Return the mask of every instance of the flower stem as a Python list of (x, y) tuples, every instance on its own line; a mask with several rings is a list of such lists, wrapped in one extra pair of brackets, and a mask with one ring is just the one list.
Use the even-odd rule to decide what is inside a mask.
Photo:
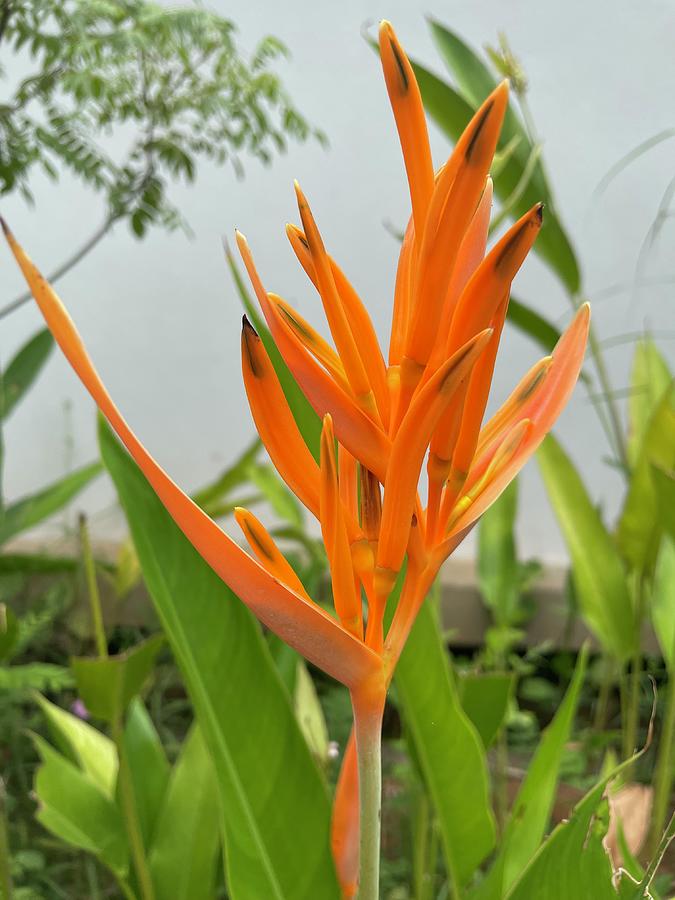
[(103, 620), (102, 611), (94, 560), (85, 516), (80, 514), (79, 523), (79, 529), (81, 548), (83, 558), (92, 620), (92, 624), (96, 645), (98, 657), (102, 659), (108, 657), (107, 642)]
[(359, 779), (360, 837), (359, 885), (358, 900), (379, 900), (379, 890), (382, 773), (381, 775), (381, 731), (385, 700), (385, 690), (373, 693), (356, 691), (352, 692)]

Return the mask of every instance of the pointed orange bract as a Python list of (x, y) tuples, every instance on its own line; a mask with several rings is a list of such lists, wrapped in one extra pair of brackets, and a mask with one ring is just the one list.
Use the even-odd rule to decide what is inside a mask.
[(259, 520), (249, 511), (241, 507), (235, 507), (234, 516), (252, 550), (260, 563), (269, 573), (295, 592), (310, 601), (311, 600), (298, 576), (278, 548), (272, 537)]
[(210, 566), (252, 610), (260, 620), (313, 663), (348, 686), (360, 684), (378, 672), (381, 665), (379, 658), (321, 609), (283, 586), (237, 545), (175, 484), (150, 455), (126, 423), (104, 387), (67, 312), (56, 294), (18, 244), (4, 222), (2, 226), (11, 248), (50, 330), (73, 368), (154, 489), (176, 523)]

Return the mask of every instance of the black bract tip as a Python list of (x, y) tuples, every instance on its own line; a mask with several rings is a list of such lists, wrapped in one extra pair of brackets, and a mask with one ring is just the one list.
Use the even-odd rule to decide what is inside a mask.
[(537, 206), (536, 213), (539, 223), (543, 223), (544, 209), (544, 203), (540, 202)]
[(252, 333), (253, 336), (258, 337), (258, 334), (248, 318), (246, 314), (243, 314), (242, 319), (242, 328), (244, 332), (248, 330)]

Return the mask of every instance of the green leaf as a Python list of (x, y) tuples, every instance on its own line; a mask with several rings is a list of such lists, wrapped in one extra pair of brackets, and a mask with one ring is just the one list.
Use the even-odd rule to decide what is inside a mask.
[(498, 626), (511, 626), (520, 624), (520, 585), (519, 568), (516, 552), (514, 532), (518, 498), (518, 481), (514, 480), (481, 519), (479, 526), (477, 565), (477, 572), (480, 591)]
[(406, 728), (410, 735), (428, 791), (436, 810), (446, 864), (451, 881), (457, 888), (466, 883), (494, 846), (495, 840), (495, 824), (490, 806), (486, 757), (480, 737), (461, 706), (447, 655), (434, 614), (429, 603), (424, 603), (421, 608), (395, 672), (394, 681)]
[(170, 777), (158, 821), (154, 840), (148, 855), (149, 868), (156, 893), (156, 900), (212, 900), (215, 894), (216, 861), (220, 844), (218, 794), (213, 764), (198, 726), (193, 726), (188, 735)]
[(537, 850), (546, 831), (555, 798), (563, 752), (571, 732), (587, 665), (587, 649), (583, 648), (579, 657), (572, 681), (554, 718), (544, 732), (513, 805), (501, 840), (498, 853), (487, 877), (472, 896), (472, 900), (501, 900), (522, 873)]
[[(580, 287), (580, 274), (574, 251), (568, 238), (552, 208), (549, 195), (531, 180), (511, 210), (513, 216), (517, 218), (538, 202), (549, 200), (543, 224), (533, 249), (554, 271), (571, 294), (576, 294)], [(476, 106), (469, 103), (449, 85), (419, 64), (411, 61), (420, 89), (424, 105), (431, 118), (441, 130), (452, 142), (456, 142), (474, 114)], [(516, 147), (513, 153), (509, 154), (494, 179), (495, 194), (503, 201), (508, 201), (520, 184), (527, 160), (523, 161), (520, 148)], [(508, 142), (502, 139), (498, 148), (503, 150)]]
[(629, 486), (617, 528), (617, 540), (621, 551), (629, 566), (636, 571), (651, 573), (656, 559), (662, 529), (659, 514), (659, 497), (653, 475), (653, 465), (670, 472), (675, 468), (675, 387), (669, 383), (652, 413), (641, 443), (635, 466), (631, 474)]
[(667, 471), (655, 465), (652, 468), (652, 475), (656, 488), (658, 503), (659, 520), (663, 530), (670, 535), (671, 539), (675, 541), (675, 472)]
[(65, 842), (94, 854), (120, 878), (124, 878), (128, 872), (129, 856), (126, 835), (121, 814), (117, 807), (84, 772), (80, 770), (38, 736), (34, 734), (33, 739), (42, 760), (35, 779), (35, 791), (40, 804), (36, 818), (48, 830)]
[(61, 509), (90, 483), (103, 470), (100, 462), (95, 462), (78, 469), (34, 494), (23, 498), (5, 509), (0, 524), (0, 545), (18, 534), (38, 524)]
[(247, 477), (258, 489), (278, 516), (292, 525), (302, 527), (304, 519), (302, 509), (296, 498), (277, 474), (275, 469), (269, 465), (256, 464), (248, 467)]
[(153, 669), (158, 654), (164, 642), (164, 636), (160, 634), (151, 637), (119, 655), (102, 658), (79, 657), (71, 659), (71, 669), (75, 678), (81, 698), (92, 715), (108, 722), (119, 720), (125, 713), (133, 698), (138, 695)]
[(613, 874), (610, 859), (601, 842), (607, 831), (609, 815), (606, 800), (603, 795), (609, 779), (602, 779), (576, 806), (569, 820), (558, 825), (533, 858), (515, 885), (505, 896), (506, 900), (531, 900), (536, 897), (556, 900), (616, 900), (617, 895), (612, 883)]
[(124, 748), (130, 771), (135, 805), (145, 849), (151, 845), (158, 817), (164, 801), (170, 774), (170, 767), (158, 735), (143, 702), (136, 696), (129, 706), (123, 734)]
[(111, 740), (80, 718), (60, 708), (38, 694), (36, 698), (48, 722), (52, 734), (59, 747), (90, 779), (106, 797), (113, 800), (118, 768), (116, 748)]
[(675, 677), (675, 541), (667, 534), (662, 537), (655, 569), (652, 591), (651, 613), (653, 626), (665, 661), (671, 678)]
[(650, 421), (672, 379), (667, 363), (651, 338), (647, 336), (636, 344), (631, 377), (631, 391), (628, 399), (629, 425), (627, 448), (629, 460), (632, 466), (636, 465)]
[(537, 457), (544, 483), (568, 549), (572, 565), (572, 575), (581, 614), (606, 651), (622, 662), (628, 659), (636, 648), (637, 632), (624, 567), (612, 539), (593, 504), (575, 467), (556, 439), (549, 434), (538, 450)]
[(55, 557), (39, 554), (0, 554), (0, 575), (11, 573), (36, 574), (71, 572), (77, 568), (79, 563), (74, 557)]
[(322, 425), (321, 420), (305, 396), (285, 362), (255, 305), (245, 285), (233, 256), (226, 244), (226, 258), (241, 301), (270, 358), (296, 423), (308, 447), (318, 462), (321, 430)]
[(547, 354), (551, 352), (561, 336), (561, 332), (557, 327), (531, 307), (511, 296), (507, 312), (507, 319), (512, 325), (535, 341)]
[(175, 525), (131, 459), (101, 421), (100, 438), (103, 459), (113, 479), (126, 512), (147, 585), (176, 660), (184, 676), (206, 744), (213, 759), (225, 835), (228, 889), (234, 900), (305, 900), (336, 900), (339, 894), (329, 847), (330, 806), (326, 788), (298, 728), (290, 703), (254, 617), (205, 563)]
[(36, 333), (18, 352), (10, 362), (5, 372), (0, 375), (0, 421), (7, 418), (26, 393), (47, 361), (54, 344), (53, 337), (47, 328)]
[(496, 738), (503, 724), (514, 689), (515, 679), (512, 674), (492, 673), (477, 674), (469, 673), (459, 677), (457, 685), (460, 702), (464, 711), (475, 727), (485, 748), (489, 748)]
[(232, 466), (227, 467), (215, 480), (198, 491), (191, 498), (210, 515), (212, 507), (221, 505), (234, 488), (238, 487), (247, 481), (249, 467), (256, 461), (262, 446), (260, 439), (256, 436), (250, 444)]

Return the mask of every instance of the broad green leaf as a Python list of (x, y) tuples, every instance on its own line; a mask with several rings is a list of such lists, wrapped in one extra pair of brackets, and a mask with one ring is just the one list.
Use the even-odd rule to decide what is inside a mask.
[(505, 896), (506, 900), (532, 900), (539, 897), (554, 900), (616, 900), (617, 894), (612, 883), (613, 874), (610, 859), (601, 842), (607, 831), (609, 817), (607, 801), (602, 797), (609, 779), (603, 779), (576, 806), (569, 820), (558, 825), (533, 858), (515, 885)]
[(225, 498), (235, 489), (247, 481), (249, 468), (256, 460), (260, 453), (262, 445), (257, 435), (232, 466), (227, 467), (213, 482), (200, 489), (191, 498), (210, 515), (212, 507), (221, 505)]
[(514, 480), (485, 514), (479, 523), (477, 569), (479, 587), (484, 600), (492, 612), (495, 623), (499, 626), (511, 626), (520, 624), (520, 589), (519, 566), (516, 554), (514, 530), (517, 510), (518, 494), (518, 481)]
[(636, 571), (651, 573), (654, 565), (662, 529), (659, 514), (659, 497), (653, 475), (653, 465), (668, 471), (675, 469), (675, 387), (669, 383), (660, 398), (650, 417), (638, 454), (635, 466), (631, 473), (628, 491), (618, 524), (617, 539), (621, 551), (629, 566)]
[(18, 352), (10, 362), (5, 372), (0, 375), (0, 421), (6, 419), (28, 390), (47, 361), (54, 344), (53, 337), (47, 328), (36, 333)]
[(625, 570), (617, 550), (575, 467), (556, 439), (550, 433), (537, 451), (537, 458), (548, 495), (570, 554), (573, 580), (581, 614), (606, 651), (622, 662), (629, 658), (635, 648), (637, 634)]
[(216, 865), (220, 841), (217, 785), (212, 762), (199, 729), (195, 724), (188, 735), (171, 774), (160, 811), (154, 838), (148, 856), (149, 866), (156, 893), (155, 900), (213, 900), (215, 888)]
[(241, 301), (255, 329), (259, 335), (271, 360), (289, 406), (300, 431), (308, 447), (318, 462), (321, 430), (321, 420), (303, 393), (285, 362), (255, 305), (242, 278), (235, 260), (228, 246), (226, 246), (226, 258)]
[(13, 653), (18, 640), (18, 635), (19, 631), (17, 619), (12, 610), (5, 603), (0, 603), (0, 662), (9, 659)]
[(656, 409), (672, 379), (667, 363), (650, 337), (646, 336), (636, 344), (631, 377), (631, 390), (628, 401), (629, 425), (627, 448), (629, 459), (632, 465), (636, 465), (649, 423)]
[(480, 737), (462, 708), (435, 616), (428, 602), (421, 609), (396, 669), (394, 678), (397, 695), (422, 773), (437, 814), (446, 865), (452, 883), (458, 887), (466, 883), (495, 845), (495, 824), (490, 805), (486, 756)]
[(117, 777), (118, 763), (116, 748), (111, 740), (80, 718), (60, 708), (38, 694), (36, 698), (49, 724), (52, 734), (60, 749), (83, 771), (105, 796), (112, 800)]
[(561, 336), (560, 330), (552, 323), (531, 307), (511, 296), (507, 312), (507, 319), (512, 325), (531, 338), (548, 354), (552, 351)]
[(153, 636), (121, 654), (102, 658), (90, 658), (80, 657), (71, 659), (71, 666), (81, 698), (92, 715), (109, 722), (114, 722), (123, 716), (132, 700), (140, 691), (153, 670), (157, 656), (164, 642), (164, 635)]
[(170, 773), (170, 767), (158, 735), (143, 702), (136, 696), (130, 704), (123, 734), (124, 747), (131, 775), (135, 806), (137, 813), (144, 845), (147, 849), (151, 844), (159, 814), (163, 804)]
[(671, 678), (675, 678), (675, 542), (671, 536), (666, 533), (661, 541), (653, 579), (651, 611), (653, 626), (665, 661)]
[(291, 705), (256, 621), (183, 536), (135, 465), (101, 421), (100, 439), (103, 458), (116, 486), (126, 513), (146, 581), (176, 660), (184, 676), (206, 744), (214, 763), (225, 837), (228, 888), (233, 900), (305, 900), (336, 900), (339, 894), (329, 847), (330, 806), (326, 788), (297, 725)]
[(544, 732), (513, 805), (501, 840), (498, 853), (487, 877), (472, 896), (472, 900), (500, 900), (519, 877), (537, 850), (546, 831), (555, 798), (564, 748), (570, 736), (586, 669), (588, 651), (584, 648), (579, 657), (573, 678), (564, 699), (551, 723)]
[(119, 877), (124, 878), (128, 872), (129, 856), (125, 829), (121, 814), (117, 807), (88, 776), (38, 736), (34, 734), (33, 739), (42, 760), (35, 777), (35, 790), (40, 805), (35, 817), (42, 825), (63, 841), (93, 853)]
[(90, 483), (102, 470), (101, 463), (95, 462), (78, 469), (34, 494), (23, 498), (5, 509), (0, 522), (0, 545), (18, 534), (38, 524), (61, 509)]
[(485, 748), (488, 749), (496, 738), (504, 721), (513, 691), (515, 680), (513, 674), (491, 673), (477, 674), (467, 673), (458, 678), (457, 684), (460, 702), (464, 711), (475, 727)]
[[(451, 141), (456, 142), (477, 108), (469, 103), (450, 86), (427, 69), (411, 60), (420, 89), (425, 108), (433, 121)], [(543, 225), (533, 249), (554, 271), (571, 294), (577, 294), (580, 286), (580, 275), (577, 261), (570, 242), (550, 204), (545, 213)], [(505, 160), (494, 180), (495, 193), (503, 201), (508, 201), (521, 182), (524, 166), (516, 148)], [(546, 195), (530, 182), (511, 210), (516, 219), (538, 202), (546, 199)], [(499, 147), (503, 150), (508, 142), (501, 139)]]

